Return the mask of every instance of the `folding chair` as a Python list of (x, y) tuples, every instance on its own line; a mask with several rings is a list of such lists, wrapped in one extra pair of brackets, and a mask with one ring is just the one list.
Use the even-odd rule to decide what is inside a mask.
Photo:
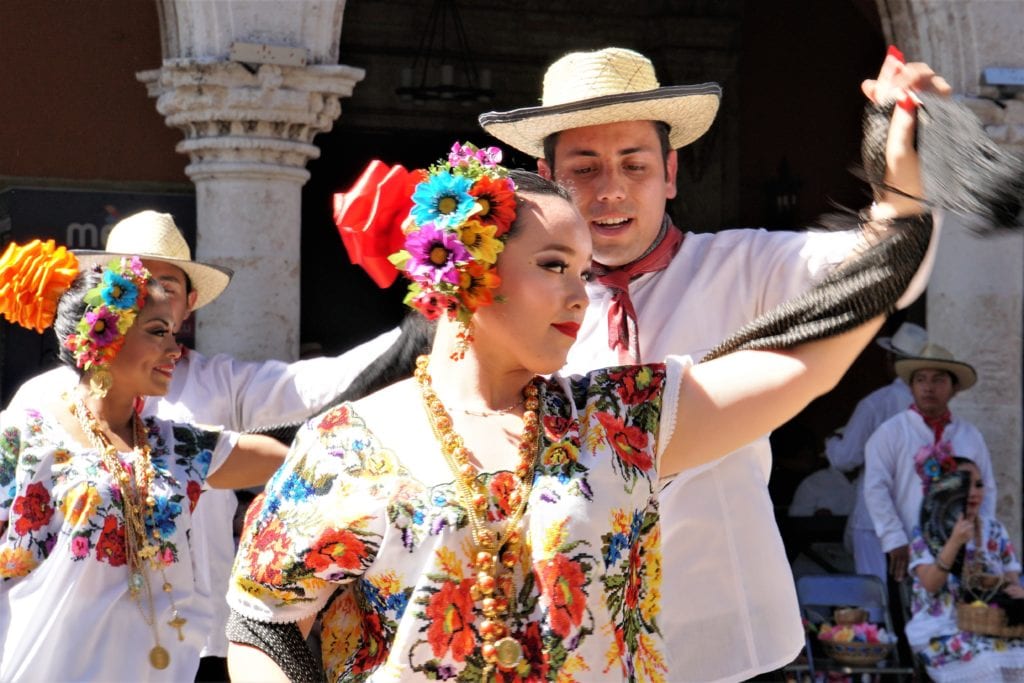
[[(804, 575), (797, 581), (797, 593), (802, 616), (816, 626), (826, 621), (831, 622), (834, 607), (857, 606), (869, 611), (869, 621), (884, 625), (887, 632), (895, 636), (888, 601), (887, 588), (876, 576), (851, 574)], [(884, 660), (870, 666), (848, 666), (821, 655), (808, 634), (805, 646), (807, 662), (786, 666), (785, 672), (808, 672), (812, 678), (816, 672), (838, 672), (846, 674), (870, 673), (885, 677), (894, 677), (898, 680), (911, 680), (915, 668), (901, 664), (896, 647)]]

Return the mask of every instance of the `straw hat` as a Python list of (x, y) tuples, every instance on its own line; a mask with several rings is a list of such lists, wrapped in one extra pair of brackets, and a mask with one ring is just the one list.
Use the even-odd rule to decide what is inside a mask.
[(234, 271), (228, 268), (210, 264), (199, 263), (192, 260), (190, 248), (170, 214), (146, 210), (123, 219), (112, 228), (108, 236), (105, 250), (73, 250), (82, 268), (105, 264), (115, 257), (136, 255), (145, 260), (155, 260), (168, 263), (179, 268), (187, 274), (197, 295), (195, 310), (209, 303), (222, 293), (229, 283)]
[(479, 117), (480, 124), (489, 134), (536, 158), (543, 157), (543, 140), (552, 133), (594, 125), (639, 120), (663, 121), (670, 126), (669, 141), (674, 150), (694, 141), (708, 130), (718, 110), (721, 88), (717, 83), (660, 87), (650, 60), (635, 51), (618, 48), (607, 48), (598, 51), (570, 53), (553, 63), (545, 73), (541, 106), (516, 109), (508, 112), (488, 112)]
[(903, 356), (916, 356), (920, 354), (928, 343), (928, 335), (926, 330), (921, 326), (908, 322), (903, 322), (892, 337), (880, 337), (876, 339), (876, 344), (889, 352)]
[(951, 352), (938, 344), (928, 343), (920, 353), (914, 357), (897, 359), (894, 364), (896, 374), (900, 377), (909, 385), (914, 371), (921, 369), (935, 369), (944, 370), (953, 374), (958, 380), (957, 390), (961, 391), (969, 388), (975, 384), (977, 380), (976, 372), (972, 366), (966, 363), (955, 360)]

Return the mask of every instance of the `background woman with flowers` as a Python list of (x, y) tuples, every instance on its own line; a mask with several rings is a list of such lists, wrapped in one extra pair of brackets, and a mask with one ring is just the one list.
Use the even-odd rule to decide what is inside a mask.
[[(310, 420), (300, 431), (285, 463), (250, 509), (229, 595), (233, 616), (229, 662), (234, 680), (317, 680), (323, 667), (329, 680), (420, 680), (505, 681), (586, 680), (669, 681), (666, 648), (658, 626), (663, 580), (658, 502), (659, 479), (706, 463), (780, 424), (834, 384), (881, 324), (881, 315), (903, 291), (928, 243), (901, 269), (900, 285), (879, 308), (866, 310), (847, 332), (780, 352), (742, 351), (694, 366), (687, 358), (669, 358), (665, 363), (608, 369), (570, 378), (558, 377), (588, 302), (584, 284), (590, 275), (591, 245), (588, 228), (565, 191), (536, 175), (498, 167), (499, 151), (456, 145), (447, 160), (418, 175), (411, 216), (404, 224), (405, 248), (391, 260), (413, 280), (407, 302), (439, 322), (432, 352), (419, 359), (414, 377)], [(320, 613), (322, 658), (313, 657), (302, 639)]]
[(230, 488), (263, 484), (281, 461), (286, 449), (270, 437), (242, 436), (138, 416), (135, 406), (140, 396), (165, 394), (178, 356), (170, 299), (137, 257), (116, 259), (104, 268), (80, 271), (76, 256), (51, 242), (36, 241), (23, 246), (11, 244), (0, 260), (0, 311), (11, 321), (40, 331), (54, 323), (62, 361), (81, 372), (79, 386), (62, 396), (56, 389), (46, 404), (0, 413), (0, 680), (91, 680), (182, 681), (194, 679), (211, 617), (209, 597), (195, 588), (189, 532), (203, 482)]
[[(910, 572), (913, 577), (912, 617), (905, 628), (909, 643), (925, 664), (930, 677), (937, 682), (956, 681), (1018, 681), (1024, 678), (1024, 639), (997, 637), (961, 630), (957, 621), (957, 603), (991, 600), (1009, 606), (1008, 601), (1024, 599), (1024, 590), (1019, 583), (1021, 566), (1005, 527), (997, 520), (980, 512), (985, 493), (985, 485), (978, 465), (968, 458), (955, 458), (956, 469), (966, 475), (967, 489), (963, 511), (945, 542), (929, 544), (919, 527), (914, 530), (911, 546)], [(987, 575), (1001, 582), (1002, 589), (981, 590), (988, 595), (973, 594), (980, 575)], [(1017, 618), (1024, 617), (1018, 605)]]

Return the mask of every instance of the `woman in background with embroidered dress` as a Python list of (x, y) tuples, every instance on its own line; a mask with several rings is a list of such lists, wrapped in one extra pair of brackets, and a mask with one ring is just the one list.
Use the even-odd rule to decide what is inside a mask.
[(137, 416), (138, 397), (166, 393), (178, 354), (169, 296), (136, 257), (113, 260), (106, 268), (79, 272), (76, 256), (53, 243), (37, 240), (25, 245), (10, 244), (0, 261), (0, 310), (8, 319), (41, 332), (54, 321), (62, 361), (79, 370), (82, 379), (72, 392), (53, 395), (47, 404), (0, 414), (0, 681), (73, 680), (189, 681), (194, 678), (210, 621), (209, 596), (196, 592), (189, 538), (191, 516), (204, 482), (228, 488), (260, 485), (283, 460), (286, 449), (270, 437), (242, 436)]
[[(313, 418), (300, 431), (284, 464), (250, 508), (232, 579), (229, 665), (233, 680), (417, 680), (514, 681), (577, 680), (670, 681), (664, 652), (686, 643), (664, 643), (657, 625), (664, 585), (657, 495), (659, 479), (715, 459), (788, 420), (813, 398), (831, 389), (882, 323), (880, 315), (839, 335), (778, 352), (742, 351), (698, 365), (683, 356), (658, 364), (610, 368), (571, 378), (558, 376), (586, 308), (592, 248), (588, 228), (565, 191), (533, 174), (500, 167), (500, 151), (456, 144), (448, 158), (418, 176), (411, 213), (404, 225), (404, 249), (391, 259), (413, 282), (406, 301), (438, 323), (434, 346), (412, 378)], [(321, 657), (312, 656), (303, 639), (320, 614)], [(903, 152), (908, 148), (911, 124), (899, 130)]]
[[(987, 601), (997, 601), (1005, 605), (1006, 601), (1024, 599), (1024, 589), (1020, 584), (1021, 565), (1005, 526), (995, 518), (981, 514), (980, 507), (985, 494), (985, 484), (977, 464), (968, 458), (945, 456), (955, 460), (957, 470), (969, 477), (963, 510), (945, 542), (927, 541), (920, 526), (914, 528), (910, 548), (910, 572), (913, 578), (912, 616), (906, 627), (908, 641), (927, 668), (928, 676), (938, 683), (950, 681), (1018, 681), (1024, 679), (1024, 639), (993, 636), (961, 629), (957, 617), (957, 603), (982, 600), (980, 606), (990, 609)], [(977, 581), (982, 575), (999, 583), (986, 591)], [(980, 590), (981, 595), (971, 594), (971, 587)]]

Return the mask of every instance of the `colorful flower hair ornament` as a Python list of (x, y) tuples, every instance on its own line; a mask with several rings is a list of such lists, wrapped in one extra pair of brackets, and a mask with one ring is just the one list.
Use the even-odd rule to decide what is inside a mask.
[(105, 396), (110, 387), (111, 377), (109, 371), (109, 366), (123, 345), (125, 335), (134, 322), (139, 310), (144, 306), (147, 292), (146, 285), (151, 276), (138, 257), (114, 259), (104, 268), (101, 281), (84, 295), (87, 310), (76, 326), (76, 332), (69, 335), (63, 344), (74, 356), (77, 367), (91, 374), (90, 381), (91, 391), (98, 396)]
[(494, 265), (504, 246), (504, 240), (515, 218), (515, 187), (504, 167), (500, 166), (501, 150), (495, 147), (480, 149), (473, 145), (455, 143), (447, 159), (430, 167), (427, 178), (416, 186), (412, 196), (413, 205), (408, 220), (403, 227), (406, 236), (404, 248), (390, 257), (390, 261), (412, 280), (405, 302), (432, 320), (443, 314), (460, 323), (459, 346), (453, 357), (461, 358), (472, 339), (471, 319), (477, 308), (494, 303), (494, 290), (502, 283)]
[(956, 471), (957, 467), (951, 444), (947, 441), (941, 441), (935, 444), (923, 446), (914, 456), (915, 470), (922, 481), (923, 491), (926, 494), (933, 483), (948, 473)]
[(56, 246), (54, 240), (41, 241), (37, 239), (23, 245), (10, 243), (0, 258), (0, 313), (11, 322), (41, 333), (53, 323), (59, 297), (68, 289), (79, 271), (77, 257), (63, 246)]
[(503, 155), (498, 147), (484, 148), (455, 142), (447, 158), (424, 170), (408, 171), (399, 165), (389, 166), (373, 159), (349, 191), (334, 194), (334, 220), (353, 264), (360, 265), (381, 288), (390, 286), (400, 271), (412, 281), (405, 302), (433, 321), (442, 315), (461, 323), (459, 348), (453, 356), (462, 357), (472, 338), (470, 323), (474, 311), (495, 301), (494, 291), (502, 282), (494, 267), (516, 215), (515, 186), (500, 163)]

